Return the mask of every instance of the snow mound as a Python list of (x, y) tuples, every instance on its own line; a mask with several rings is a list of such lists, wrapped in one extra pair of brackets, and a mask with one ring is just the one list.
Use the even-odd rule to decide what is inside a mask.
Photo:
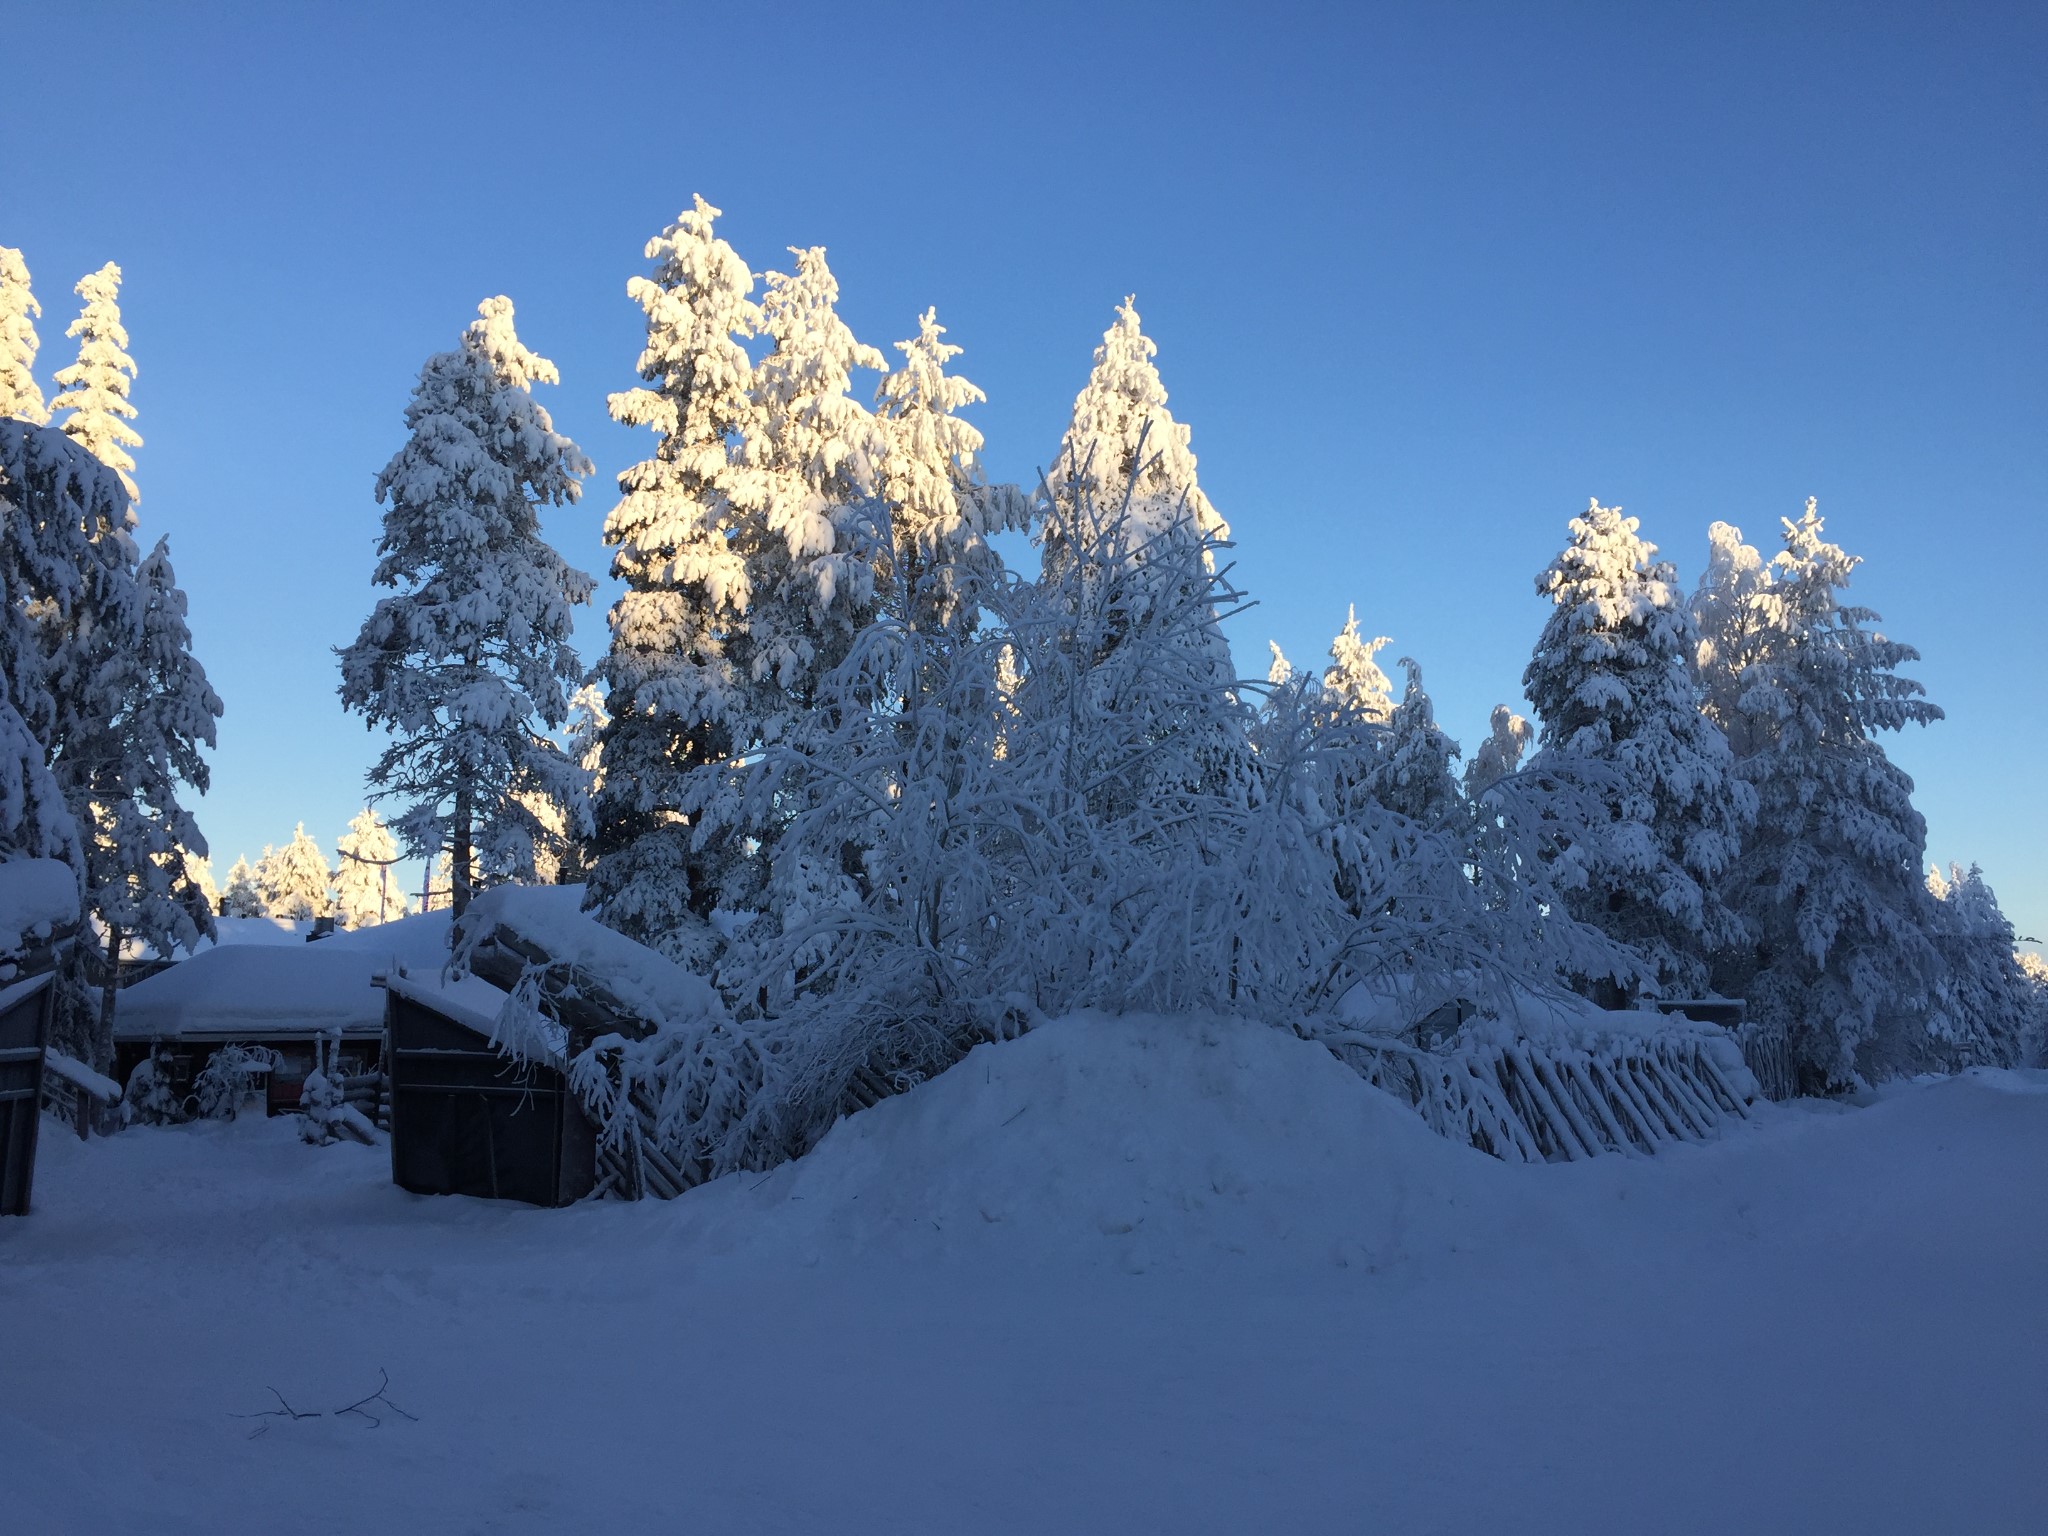
[(686, 1220), (705, 1222), (700, 1242), (789, 1242), (798, 1262), (815, 1262), (820, 1251), (875, 1248), (1030, 1265), (1044, 1262), (1139, 1271), (1237, 1265), (1377, 1268), (1468, 1243), (1475, 1206), (1493, 1207), (1510, 1188), (1512, 1169), (1436, 1136), (1403, 1104), (1367, 1084), (1322, 1047), (1265, 1026), (1221, 1019), (1078, 1014), (1040, 1027), (1014, 1042), (981, 1046), (936, 1079), (839, 1123), (809, 1155), (772, 1173), (725, 1179), (680, 1202)]

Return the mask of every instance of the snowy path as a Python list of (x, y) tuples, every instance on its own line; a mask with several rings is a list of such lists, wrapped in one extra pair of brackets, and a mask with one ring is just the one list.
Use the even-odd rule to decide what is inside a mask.
[[(387, 1185), (380, 1152), (301, 1147), (281, 1121), (131, 1133), (90, 1147), (49, 1135), (32, 1218), (0, 1224), (0, 1471), (9, 1529), (30, 1532), (762, 1532), (1647, 1531), (2040, 1532), (2048, 1494), (2048, 1075), (2004, 1074), (1905, 1088), (1860, 1112), (1777, 1111), (1722, 1144), (1658, 1160), (1514, 1170), (1442, 1144), (1284, 1041), (1221, 1040), (1242, 1105), (1218, 1108), (1215, 1052), (1191, 1065), (1168, 1034), (1068, 1024), (854, 1121), (801, 1167), (664, 1206), (533, 1209), (410, 1197)], [(280, 1389), (297, 1407), (331, 1410), (374, 1388), (380, 1365), (416, 1421), (238, 1419)], [(1100, 1148), (1059, 1149), (1097, 1094), (1124, 1106), (1107, 1175)], [(1235, 1139), (1269, 1114), (1270, 1163)], [(1303, 1173), (1303, 1148), (1336, 1140), (1338, 1154)], [(1334, 1138), (1324, 1117), (1341, 1104), (1355, 1125)]]

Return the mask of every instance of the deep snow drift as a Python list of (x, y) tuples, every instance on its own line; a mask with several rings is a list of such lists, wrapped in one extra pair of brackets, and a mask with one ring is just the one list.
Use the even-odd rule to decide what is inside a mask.
[[(302, 1146), (284, 1121), (140, 1130), (90, 1145), (47, 1133), (33, 1216), (0, 1224), (0, 1448), (10, 1528), (47, 1532), (657, 1531), (2034, 1531), (2047, 1504), (2048, 1074), (2005, 1073), (1902, 1086), (1868, 1108), (1772, 1108), (1716, 1145), (1570, 1166), (1510, 1167), (1444, 1141), (1315, 1047), (1236, 1023), (1075, 1018), (975, 1054), (933, 1083), (844, 1122), (801, 1164), (709, 1186), (671, 1204), (587, 1205), (562, 1212), (408, 1195), (389, 1185), (382, 1149)], [(379, 1383), (412, 1416), (334, 1416)], [(268, 1388), (321, 1418), (235, 1417), (277, 1407)]]

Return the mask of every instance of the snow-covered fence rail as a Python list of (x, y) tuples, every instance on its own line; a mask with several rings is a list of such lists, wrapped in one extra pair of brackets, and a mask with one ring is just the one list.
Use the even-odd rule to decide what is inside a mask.
[(1789, 1037), (1782, 1026), (1769, 1026), (1751, 1022), (1743, 1025), (1737, 1032), (1744, 1063), (1757, 1081), (1762, 1096), (1774, 1101), (1788, 1100), (1798, 1095), (1797, 1068)]
[(116, 1123), (114, 1116), (122, 1100), (120, 1084), (69, 1056), (52, 1049), (45, 1051), (42, 1085), (42, 1108), (75, 1127), (81, 1139), (88, 1139), (96, 1119), (105, 1129)]
[(1470, 1026), (1437, 1048), (1425, 1048), (1389, 1036), (1341, 1030), (1317, 1035), (1333, 1052), (1373, 1084), (1410, 1102), (1435, 1131), (1508, 1161), (1561, 1161), (1588, 1158), (1606, 1151), (1652, 1152), (1676, 1142), (1705, 1140), (1730, 1118), (1746, 1118), (1756, 1088), (1730, 1035), (1714, 1027), (1663, 1021), (1640, 1023), (1623, 1014), (1609, 1030), (1590, 1025), (1563, 1031), (1524, 1032), (1488, 1020)]

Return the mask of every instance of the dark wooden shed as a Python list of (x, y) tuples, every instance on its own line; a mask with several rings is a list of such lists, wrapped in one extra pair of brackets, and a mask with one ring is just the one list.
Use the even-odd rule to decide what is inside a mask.
[(13, 983), (0, 992), (0, 1215), (27, 1215), (31, 1198), (47, 1045), (53, 997), (52, 975), (48, 972)]
[(393, 1182), (412, 1192), (520, 1200), (542, 1206), (565, 1206), (591, 1193), (596, 1177), (595, 1131), (557, 1065), (513, 1061), (491, 1044), (487, 1023), (425, 984), (395, 975), (386, 981), (386, 1057), (391, 1096), (390, 1144)]

